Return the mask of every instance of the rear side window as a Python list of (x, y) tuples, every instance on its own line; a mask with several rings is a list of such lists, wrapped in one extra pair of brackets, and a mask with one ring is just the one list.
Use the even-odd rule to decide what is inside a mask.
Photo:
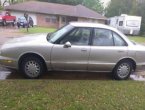
[(112, 31), (105, 29), (95, 29), (94, 34), (93, 42), (93, 46), (114, 46), (114, 39), (113, 41)]

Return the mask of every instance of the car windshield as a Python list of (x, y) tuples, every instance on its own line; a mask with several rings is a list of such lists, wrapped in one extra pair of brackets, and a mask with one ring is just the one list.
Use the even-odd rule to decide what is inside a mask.
[(72, 25), (67, 25), (61, 28), (55, 32), (51, 34), (48, 34), (47, 36), (47, 40), (52, 43), (53, 43), (63, 36), (63, 35), (74, 28)]
[(26, 18), (25, 17), (21, 17), (17, 20), (24, 22), (26, 21)]

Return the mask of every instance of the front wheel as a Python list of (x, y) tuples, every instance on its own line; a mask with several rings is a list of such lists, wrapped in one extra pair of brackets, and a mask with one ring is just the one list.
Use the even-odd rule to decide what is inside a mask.
[(133, 67), (132, 68), (132, 63), (127, 60), (126, 61), (122, 61), (117, 64), (113, 71), (113, 78), (117, 80), (124, 80), (128, 79), (132, 71)]
[(39, 58), (35, 57), (26, 57), (28, 58), (24, 58), (24, 59), (20, 65), (20, 70), (24, 75), (26, 78), (33, 79), (39, 78), (43, 73), (44, 71), (44, 67), (43, 63)]

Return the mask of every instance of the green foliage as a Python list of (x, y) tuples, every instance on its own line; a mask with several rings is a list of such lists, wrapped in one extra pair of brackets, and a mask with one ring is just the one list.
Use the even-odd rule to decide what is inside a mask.
[(142, 21), (141, 30), (141, 34), (144, 35), (145, 35), (145, 2), (144, 2), (140, 4), (139, 3), (138, 9), (136, 15), (142, 16)]
[(132, 41), (143, 44), (145, 44), (145, 37), (137, 36), (129, 36), (128, 38)]
[(65, 4), (72, 5), (76, 5), (81, 4), (91, 9), (100, 13), (103, 13), (104, 9), (103, 5), (100, 0), (37, 0), (40, 1), (49, 2), (56, 3)]
[(4, 7), (0, 6), (0, 10), (3, 10), (3, 8)]
[(125, 14), (129, 14), (131, 13), (129, 12), (133, 13), (135, 12), (131, 12), (133, 10), (131, 9), (135, 7), (132, 6), (136, 6), (132, 4), (136, 4), (136, 1), (135, 3), (136, 0), (111, 0), (110, 4), (109, 5), (106, 9), (106, 16), (108, 17), (117, 16), (124, 13)]

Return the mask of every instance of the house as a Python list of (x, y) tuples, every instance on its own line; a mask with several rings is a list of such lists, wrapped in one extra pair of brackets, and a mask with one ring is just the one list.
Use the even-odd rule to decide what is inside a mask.
[(5, 7), (5, 10), (10, 11), (12, 15), (14, 15), (18, 18), (24, 15), (25, 12), (27, 12), (32, 18), (34, 22), (34, 26), (35, 25), (46, 27), (49, 27), (58, 28), (66, 24), (71, 21), (78, 21), (85, 22), (83, 21), (92, 22), (102, 23), (104, 24), (107, 18), (86, 7), (82, 5), (73, 6), (71, 5), (67, 5), (44, 2), (32, 1), (27, 1), (29, 2), (25, 2), (12, 5), (8, 6)]

